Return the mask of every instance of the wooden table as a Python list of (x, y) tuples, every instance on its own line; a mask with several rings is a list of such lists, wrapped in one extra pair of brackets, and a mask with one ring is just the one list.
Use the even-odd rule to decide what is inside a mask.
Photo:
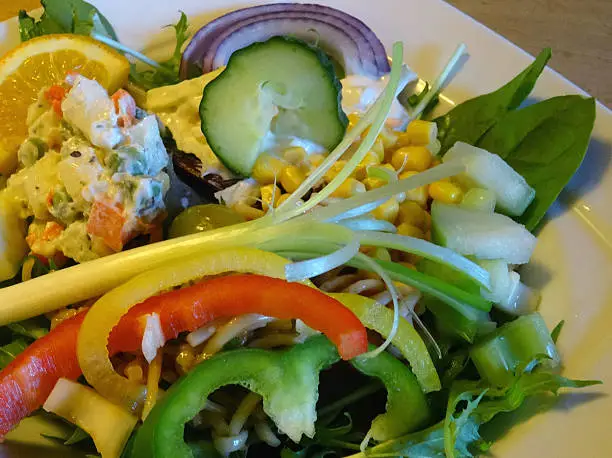
[[(608, 106), (612, 108), (612, 0), (450, 0), (448, 1), (534, 55), (547, 45), (553, 49), (553, 57), (551, 66), (600, 100)], [(0, 21), (15, 15), (19, 9), (31, 9), (39, 6), (39, 0), (0, 0)]]

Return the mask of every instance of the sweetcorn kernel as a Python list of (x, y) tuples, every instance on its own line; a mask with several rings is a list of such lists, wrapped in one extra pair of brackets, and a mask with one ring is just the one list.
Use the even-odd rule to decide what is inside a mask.
[(377, 137), (377, 140), (381, 140), (385, 149), (394, 147), (397, 143), (398, 138), (398, 134), (392, 129), (386, 126), (385, 125)]
[(285, 162), (278, 158), (266, 153), (262, 153), (257, 159), (254, 165), (251, 175), (255, 180), (262, 184), (271, 184), (279, 177), (282, 170), (285, 165)]
[(392, 156), (391, 163), (396, 170), (418, 171), (419, 172), (423, 171), (429, 168), (431, 164), (432, 158), (431, 154), (427, 148), (423, 146), (406, 146), (396, 150)]
[(296, 166), (291, 165), (285, 167), (281, 170), (280, 177), (280, 182), (282, 186), (286, 192), (290, 193), (294, 192), (305, 179), (304, 173)]
[(387, 184), (384, 180), (382, 180), (377, 178), (369, 177), (362, 180), (362, 182), (365, 186), (367, 191), (381, 187)]
[[(416, 202), (422, 207), (426, 207), (429, 196), (428, 187), (426, 186), (419, 186), (421, 187), (414, 188), (404, 192), (406, 201), (412, 201)], [(400, 174), (399, 176), (399, 180), (408, 178), (417, 174), (419, 172), (411, 171), (407, 171)]]
[(413, 237), (423, 239), (425, 236), (424, 232), (419, 228), (411, 224), (407, 223), (401, 223), (397, 228), (397, 233), (401, 235)]
[(429, 229), (431, 221), (431, 218), (428, 212), (423, 209), (417, 202), (407, 200), (399, 205), (398, 218), (398, 223), (405, 223), (424, 229)]
[(383, 142), (381, 138), (377, 138), (372, 147), (371, 151), (373, 152), (377, 155), (379, 159), (379, 163), (385, 160), (385, 147)]
[(463, 197), (463, 192), (460, 187), (453, 183), (448, 181), (437, 181), (430, 184), (429, 187), (429, 193), (432, 198), (437, 201), (447, 204), (453, 204), (460, 203)]
[(377, 154), (371, 151), (370, 150), (364, 157), (359, 164), (355, 169), (355, 175), (357, 179), (362, 180), (367, 177), (367, 167), (376, 165), (380, 164), (380, 160)]
[(313, 154), (308, 157), (309, 162), (312, 166), (312, 167), (316, 168), (317, 167), (325, 160), (325, 156), (322, 154)]
[(414, 120), (408, 124), (405, 133), (410, 139), (412, 144), (419, 145), (427, 145), (437, 139), (438, 131), (436, 123), (422, 120)]
[(275, 200), (274, 204), (274, 208), (276, 208), (282, 204), (289, 198), (291, 194), (287, 193), (286, 194), (282, 194), (279, 198)]
[(392, 197), (372, 211), (372, 215), (377, 219), (384, 220), (389, 222), (394, 223), (398, 215), (399, 209), (399, 203), (395, 197)]
[[(327, 182), (331, 182), (340, 172), (345, 166), (347, 162), (346, 160), (339, 160), (335, 162), (325, 174), (324, 177)], [(353, 170), (353, 173), (349, 176), (353, 177), (355, 176), (355, 172)]]
[(331, 195), (331, 197), (335, 197), (346, 198), (350, 197), (358, 193), (361, 193), (366, 191), (365, 185), (354, 178), (348, 177)]
[(281, 192), (277, 185), (272, 184), (261, 186), (261, 192), (262, 206), (263, 210), (267, 212), (271, 205), (275, 205), (281, 196)]
[(299, 165), (306, 158), (307, 154), (305, 149), (296, 145), (295, 147), (291, 147), (284, 150), (282, 154), (284, 159), (290, 163), (295, 165)]
[(347, 130), (349, 130), (353, 129), (360, 119), (360, 116), (356, 113), (352, 113), (347, 116), (348, 120), (348, 123)]

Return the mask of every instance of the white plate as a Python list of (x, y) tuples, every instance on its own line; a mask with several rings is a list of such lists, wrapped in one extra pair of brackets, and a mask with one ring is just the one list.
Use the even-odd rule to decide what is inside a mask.
[[(542, 229), (534, 260), (526, 275), (528, 283), (543, 287), (542, 312), (551, 328), (562, 319), (567, 320), (560, 342), (568, 377), (605, 380), (603, 387), (563, 396), (555, 406), (520, 423), (496, 443), (492, 453), (499, 457), (599, 458), (612, 455), (608, 421), (612, 408), (612, 396), (597, 396), (612, 393), (612, 303), (612, 215), (607, 198), (612, 195), (612, 173), (609, 166), (612, 149), (612, 113), (598, 103), (594, 136), (584, 164), (551, 213), (552, 220)], [(346, 11), (364, 20), (379, 36), (388, 48), (397, 39), (405, 42), (405, 60), (422, 78), (432, 79), (459, 42), (468, 44), (470, 58), (445, 92), (448, 97), (456, 102), (497, 88), (525, 67), (531, 60), (530, 56), (487, 28), (440, 0), (361, 0), (320, 0), (320, 2)], [(165, 51), (172, 38), (171, 30), (159, 31), (162, 26), (175, 22), (180, 8), (187, 13), (193, 26), (200, 25), (223, 12), (243, 6), (248, 2), (229, 0), (177, 0), (170, 2), (139, 0), (93, 0), (114, 25), (122, 41), (133, 47), (147, 49), (153, 57)], [(542, 98), (582, 91), (554, 71), (547, 69), (536, 85), (533, 97)], [(0, 25), (0, 53), (19, 42), (15, 20)], [(42, 456), (39, 451), (16, 453), (0, 448), (0, 456)], [(543, 410), (538, 402), (530, 411)]]

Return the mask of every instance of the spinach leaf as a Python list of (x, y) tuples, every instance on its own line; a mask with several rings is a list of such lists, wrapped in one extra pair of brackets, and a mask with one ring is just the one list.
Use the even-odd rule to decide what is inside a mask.
[(40, 0), (45, 12), (37, 22), (24, 11), (19, 12), (19, 27), (21, 40), (25, 41), (38, 36), (57, 33), (70, 33), (82, 35), (89, 35), (93, 32), (109, 37), (114, 40), (118, 40), (111, 24), (99, 11), (96, 7), (82, 0)]
[(586, 152), (595, 119), (595, 99), (575, 95), (567, 95), (553, 98), (506, 114), (476, 145), (499, 155), (535, 189), (537, 195), (524, 214), (516, 219), (526, 226), (528, 230), (533, 230), (581, 164)]
[(21, 337), (14, 340), (6, 345), (0, 347), (0, 370), (4, 369), (15, 357), (26, 349), (29, 344), (28, 340)]
[(473, 145), (510, 110), (514, 110), (526, 99), (551, 56), (551, 51), (547, 48), (542, 51), (530, 66), (501, 88), (493, 92), (466, 101), (458, 105), (446, 114), (435, 119), (439, 130), (439, 137), (442, 147), (442, 154), (448, 150), (457, 141), (462, 141)]
[(165, 61), (160, 63), (160, 68), (138, 71), (134, 65), (132, 65), (130, 76), (134, 82), (146, 90), (157, 87), (179, 83), (179, 69), (182, 55), (181, 51), (183, 46), (189, 38), (190, 34), (188, 32), (189, 26), (187, 16), (181, 10), (181, 15), (179, 20), (173, 27), (175, 31), (175, 35), (176, 39), (174, 51), (171, 58)]

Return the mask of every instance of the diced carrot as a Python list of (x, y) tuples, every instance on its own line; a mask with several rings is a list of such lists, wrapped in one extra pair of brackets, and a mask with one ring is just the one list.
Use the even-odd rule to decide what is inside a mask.
[(45, 97), (49, 102), (52, 106), (55, 113), (60, 117), (63, 115), (61, 107), (62, 100), (65, 98), (67, 91), (63, 86), (57, 85), (52, 85), (45, 93)]
[(134, 123), (136, 111), (136, 104), (134, 99), (128, 92), (123, 89), (119, 89), (113, 94), (111, 98), (115, 107), (115, 111), (119, 117), (118, 120), (118, 125), (121, 127), (129, 127)]
[(117, 252), (122, 250), (124, 244), (128, 238), (124, 230), (124, 226), (126, 221), (121, 206), (108, 203), (101, 201), (94, 201), (87, 224), (87, 232), (92, 235), (98, 236), (112, 249)]
[(52, 190), (50, 190), (47, 195), (46, 197), (46, 201), (47, 207), (51, 208), (53, 203), (53, 199), (54, 191)]
[(46, 223), (45, 228), (42, 234), (42, 239), (46, 241), (52, 240), (60, 236), (65, 227), (56, 222), (51, 221)]

